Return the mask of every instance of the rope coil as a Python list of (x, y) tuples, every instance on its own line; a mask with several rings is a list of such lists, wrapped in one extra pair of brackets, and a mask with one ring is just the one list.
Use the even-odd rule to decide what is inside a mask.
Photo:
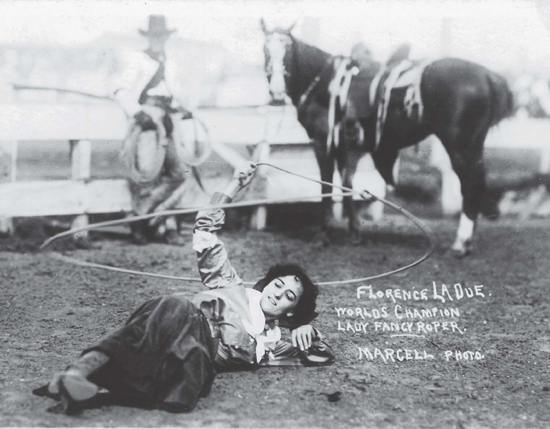
[[(126, 137), (121, 155), (126, 165), (127, 176), (136, 184), (145, 185), (150, 184), (157, 179), (162, 169), (164, 163), (166, 151), (166, 136), (163, 135), (163, 128), (152, 130), (143, 131), (140, 125), (134, 121), (130, 121), (129, 130)], [(149, 139), (154, 141), (148, 142), (150, 146), (154, 146), (155, 148), (152, 162), (147, 163), (153, 167), (143, 172), (139, 165), (139, 146), (143, 139)], [(163, 124), (157, 124), (157, 127), (163, 127)]]
[[(202, 121), (195, 117), (188, 119), (192, 121), (194, 138), (194, 152), (202, 144), (202, 149), (197, 156), (192, 155), (186, 147), (181, 124), (176, 119), (172, 119), (174, 128), (171, 137), (166, 136), (166, 130), (161, 118), (165, 113), (161, 109), (151, 106), (143, 106), (145, 112), (155, 125), (155, 129), (143, 130), (141, 124), (135, 119), (131, 119), (121, 155), (126, 165), (127, 176), (135, 183), (141, 185), (149, 185), (158, 179), (164, 165), (168, 142), (168, 139), (172, 139), (177, 157), (182, 163), (191, 167), (197, 167), (204, 163), (212, 154), (212, 146), (207, 127)], [(139, 147), (143, 141), (150, 147), (154, 149), (151, 161), (147, 162), (149, 168), (144, 171), (140, 168)], [(205, 136), (204, 140), (199, 140), (199, 127)]]

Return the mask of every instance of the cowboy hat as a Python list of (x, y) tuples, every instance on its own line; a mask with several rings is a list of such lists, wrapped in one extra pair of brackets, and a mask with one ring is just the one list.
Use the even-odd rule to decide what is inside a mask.
[(167, 29), (166, 24), (166, 20), (164, 15), (149, 15), (149, 28), (146, 30), (139, 29), (139, 33), (144, 36), (155, 36), (168, 35), (178, 30), (173, 29)]

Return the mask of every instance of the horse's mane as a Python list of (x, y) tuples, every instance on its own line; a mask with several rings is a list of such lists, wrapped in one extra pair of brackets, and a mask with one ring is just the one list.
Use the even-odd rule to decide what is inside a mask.
[[(293, 62), (291, 72), (293, 76), (292, 83), (288, 89), (289, 95), (295, 103), (313, 81), (325, 68), (330, 60), (334, 57), (326, 52), (318, 48), (308, 44), (290, 35), (291, 41)], [(319, 87), (327, 86), (331, 78), (331, 74), (327, 74), (323, 81), (319, 83)]]
[(321, 66), (325, 64), (332, 55), (312, 45), (306, 43), (297, 38), (291, 34), (290, 37), (293, 45), (304, 54), (309, 56), (313, 62), (317, 62)]

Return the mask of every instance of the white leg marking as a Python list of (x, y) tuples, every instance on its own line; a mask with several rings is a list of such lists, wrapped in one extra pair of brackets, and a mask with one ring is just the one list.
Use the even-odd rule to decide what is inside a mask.
[(475, 221), (471, 220), (462, 212), (460, 219), (455, 242), (452, 247), (452, 250), (456, 252), (459, 256), (463, 256), (471, 252), (472, 248), (472, 243), (475, 226)]
[(470, 219), (462, 212), (460, 219), (459, 225), (457, 233), (457, 237), (463, 241), (471, 240), (474, 232), (475, 222)]

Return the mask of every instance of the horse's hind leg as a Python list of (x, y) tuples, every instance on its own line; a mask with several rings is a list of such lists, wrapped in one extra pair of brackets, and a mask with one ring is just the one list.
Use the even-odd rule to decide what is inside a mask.
[(460, 180), (463, 199), (463, 206), (455, 241), (451, 248), (456, 257), (465, 257), (472, 252), (474, 233), (477, 217), (480, 212), (482, 202), (485, 190), (485, 171), (483, 161), (483, 145), (488, 130), (488, 126), (480, 127), (477, 133), (474, 133), (474, 137), (469, 140), (465, 138), (455, 140), (452, 145), (442, 140), (449, 154), (453, 168)]

